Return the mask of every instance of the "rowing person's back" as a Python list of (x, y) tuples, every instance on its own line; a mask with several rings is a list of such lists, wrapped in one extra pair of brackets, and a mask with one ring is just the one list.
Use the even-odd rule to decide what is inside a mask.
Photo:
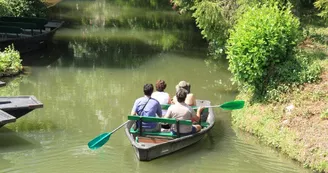
[[(179, 88), (177, 92), (176, 93), (177, 102), (169, 107), (166, 114), (163, 118), (174, 118), (178, 120), (191, 120), (195, 122), (198, 122), (200, 118), (202, 110), (205, 108), (201, 107), (197, 109), (197, 113), (188, 105), (185, 102), (186, 96), (187, 98), (188, 91), (183, 88)], [(180, 135), (188, 135), (194, 133), (195, 133), (201, 130), (201, 126), (199, 125), (191, 125), (193, 126), (187, 125), (179, 125), (179, 129)], [(177, 133), (177, 128), (175, 124), (173, 124), (171, 128), (172, 133), (175, 134)]]
[[(131, 114), (134, 115), (150, 117), (156, 117), (156, 115), (160, 117), (162, 117), (162, 112), (160, 103), (155, 99), (151, 98), (151, 94), (153, 93), (153, 85), (151, 84), (145, 84), (143, 89), (144, 91), (144, 96), (137, 99), (134, 104), (132, 109)], [(144, 131), (160, 131), (161, 127), (158, 123), (150, 122), (143, 122), (142, 125)], [(140, 126), (140, 124), (141, 123), (137, 122), (137, 126)]]

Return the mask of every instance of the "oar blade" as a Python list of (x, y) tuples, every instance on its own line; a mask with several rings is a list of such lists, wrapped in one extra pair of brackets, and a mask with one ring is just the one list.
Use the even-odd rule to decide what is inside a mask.
[(231, 110), (240, 109), (244, 107), (245, 101), (241, 100), (237, 100), (235, 101), (227, 102), (221, 105), (220, 107), (225, 110)]
[(101, 147), (109, 140), (111, 133), (104, 133), (100, 135), (95, 138), (88, 143), (88, 147), (93, 150), (97, 149)]

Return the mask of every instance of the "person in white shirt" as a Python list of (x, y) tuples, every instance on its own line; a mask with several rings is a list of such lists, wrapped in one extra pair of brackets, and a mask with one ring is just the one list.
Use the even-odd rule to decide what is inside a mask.
[[(151, 97), (155, 99), (162, 105), (167, 104), (171, 104), (171, 100), (169, 94), (166, 92), (163, 91), (166, 89), (166, 84), (164, 80), (157, 80), (156, 83), (156, 91), (152, 93)], [(164, 115), (166, 114), (166, 110), (162, 110), (162, 114)]]

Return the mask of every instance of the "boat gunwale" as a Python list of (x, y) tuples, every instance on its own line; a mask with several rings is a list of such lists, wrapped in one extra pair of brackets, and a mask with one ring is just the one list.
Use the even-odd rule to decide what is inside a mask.
[[(20, 107), (15, 106), (11, 106), (9, 105), (13, 105), (13, 103), (9, 103), (5, 104), (0, 107), (0, 110), (9, 111), (7, 110), (24, 109), (30, 109), (43, 108), (43, 103), (42, 103), (33, 95), (24, 95), (20, 96), (1, 96), (0, 99), (8, 100), (15, 99), (28, 99), (33, 101), (34, 102), (33, 104), (29, 104), (25, 106), (18, 106)], [(5, 106), (8, 105), (8, 107)]]

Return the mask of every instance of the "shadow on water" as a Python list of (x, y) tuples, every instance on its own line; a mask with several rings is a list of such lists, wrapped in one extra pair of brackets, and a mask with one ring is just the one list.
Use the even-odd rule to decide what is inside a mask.
[(67, 49), (68, 45), (67, 43), (63, 42), (60, 43), (60, 44), (57, 42), (53, 42), (49, 44), (46, 49), (41, 50), (32, 52), (30, 53), (21, 55), (22, 61), (22, 65), (25, 66), (47, 66), (52, 64), (57, 61), (58, 61), (58, 59), (62, 57), (61, 51), (58, 50)]
[(0, 152), (1, 154), (1, 150), (5, 150), (5, 152), (15, 151), (22, 150), (27, 150), (36, 148), (40, 147), (40, 144), (37, 142), (30, 139), (26, 139), (26, 138), (20, 135), (16, 132), (9, 129), (5, 127), (1, 127), (3, 128), (0, 128), (0, 139), (1, 137), (0, 144)]

